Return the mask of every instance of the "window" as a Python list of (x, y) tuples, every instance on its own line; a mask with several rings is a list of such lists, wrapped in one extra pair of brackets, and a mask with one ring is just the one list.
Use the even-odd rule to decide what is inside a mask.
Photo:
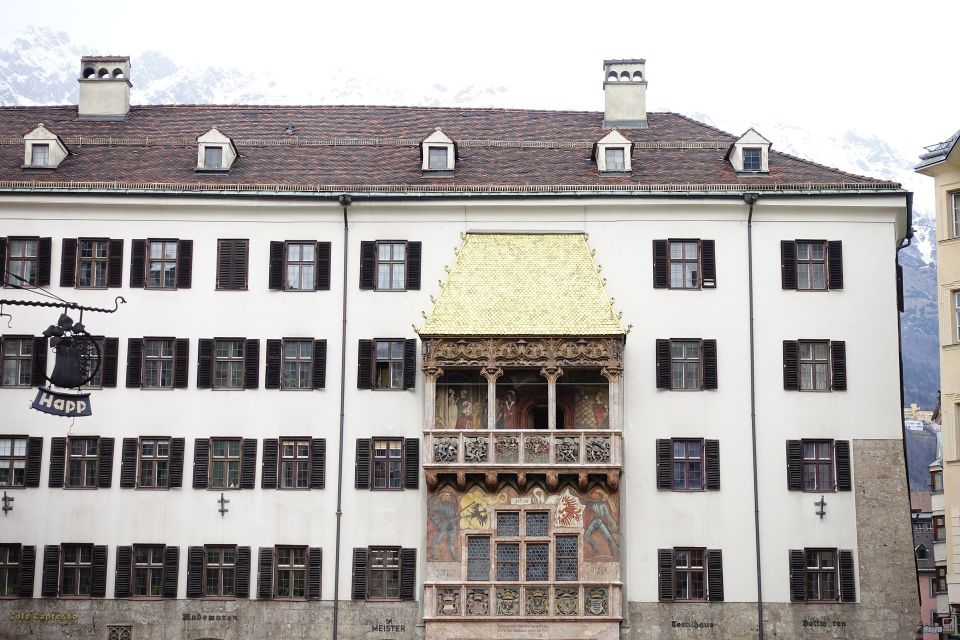
[(74, 488), (93, 488), (97, 487), (98, 472), (99, 438), (85, 438), (69, 437), (68, 442), (67, 473), (66, 486)]
[(799, 341), (800, 391), (824, 391), (831, 389), (830, 380), (829, 341)]
[(434, 147), (432, 146), (427, 149), (429, 154), (428, 161), (428, 170), (448, 170), (448, 149), (445, 147)]
[(4, 336), (2, 340), (3, 348), (3, 372), (2, 385), (10, 387), (18, 386), (23, 387), (30, 386), (32, 382), (32, 370), (34, 337)]
[(604, 150), (605, 156), (605, 171), (625, 171), (624, 152), (624, 148), (607, 148)]
[(490, 536), (467, 536), (467, 579), (473, 581), (488, 581), (490, 577)]
[(39, 282), (39, 250), (40, 240), (36, 238), (7, 238), (7, 245), (6, 284), (13, 286), (37, 286)]
[(218, 244), (218, 250), (216, 280), (216, 289), (221, 290), (247, 290), (248, 260), (248, 239), (219, 239)]
[(960, 193), (953, 193), (951, 196), (952, 211), (953, 231), (953, 237), (960, 237)]
[(317, 242), (286, 242), (286, 277), (284, 285), (284, 290), (311, 291), (315, 289), (316, 281), (316, 256)]
[(203, 169), (222, 169), (222, 159), (223, 151), (222, 147), (216, 146), (204, 146), (204, 160)]
[(916, 548), (915, 553), (917, 560), (928, 560), (928, 549), (923, 545), (918, 545)]
[(700, 287), (699, 246), (699, 241), (670, 240), (669, 247), (670, 289), (696, 289)]
[(314, 340), (285, 340), (283, 342), (283, 389), (313, 389), (312, 379), (314, 346)]
[(210, 445), (210, 465), (209, 488), (218, 489), (236, 489), (240, 487), (240, 475), (242, 462), (241, 453), (241, 441), (237, 439), (212, 439)]
[(716, 241), (711, 239), (666, 239), (668, 240), (653, 240), (653, 264), (654, 288), (698, 290), (702, 288), (716, 288)]
[(762, 171), (762, 148), (758, 147), (745, 147), (742, 149), (743, 159), (743, 172), (757, 172)]
[(820, 241), (816, 242), (798, 241), (796, 247), (797, 288), (803, 290), (826, 290), (826, 243)]
[(49, 144), (33, 143), (31, 146), (31, 166), (45, 167), (49, 165), (49, 153), (50, 149)]
[(805, 585), (807, 601), (838, 601), (836, 550), (808, 549), (805, 552)]
[(96, 343), (101, 359), (100, 365), (90, 380), (83, 384), (83, 388), (103, 388), (104, 371), (107, 366), (107, 357), (105, 345), (105, 336), (91, 336), (91, 339)]
[(701, 344), (699, 340), (670, 340), (671, 364), (671, 382), (670, 389), (675, 390), (696, 390), (701, 388)]
[(936, 567), (935, 576), (932, 582), (934, 593), (945, 593), (948, 591), (947, 580), (947, 567), (942, 566), (940, 567)]
[(398, 439), (374, 439), (373, 444), (373, 478), (372, 489), (402, 489), (402, 457), (403, 441)]
[(790, 572), (790, 599), (794, 602), (856, 602), (854, 562), (852, 551), (820, 548), (789, 550)]
[(954, 343), (960, 343), (960, 291), (953, 291), (953, 313), (955, 329), (954, 330)]
[(847, 391), (846, 356), (846, 342), (837, 340), (783, 340), (783, 381), (785, 390), (822, 392), (827, 391)]
[(555, 579), (558, 581), (574, 581), (578, 580), (578, 536), (574, 535), (557, 535), (555, 539), (556, 543), (555, 554)]
[(938, 493), (943, 493), (943, 474), (942, 470), (930, 471), (930, 488), (931, 492)]
[(803, 291), (839, 290), (844, 288), (842, 248), (842, 241), (808, 240), (781, 240), (781, 266), (782, 288)]
[(309, 439), (298, 440), (284, 439), (279, 442), (280, 460), (280, 488), (288, 489), (295, 488), (310, 488), (310, 448), (311, 444)]
[(204, 548), (204, 597), (232, 597), (236, 595), (236, 568), (237, 552), (235, 546), (212, 546)]
[(673, 390), (714, 390), (718, 387), (717, 368), (717, 341), (712, 339), (657, 339), (656, 347), (657, 388)]
[(173, 388), (174, 376), (174, 339), (148, 339), (143, 340), (143, 387), (154, 389), (168, 389)]
[(276, 547), (276, 598), (307, 598), (307, 547)]
[(139, 478), (138, 487), (143, 488), (165, 488), (169, 486), (170, 439), (144, 438), (139, 441)]
[(214, 343), (215, 350), (214, 359), (214, 372), (213, 389), (242, 389), (244, 385), (244, 340), (216, 339)]
[(367, 583), (367, 599), (400, 599), (400, 548), (392, 547), (370, 547), (369, 552), (369, 563)]
[(376, 290), (404, 290), (406, 286), (406, 242), (390, 242), (382, 241), (376, 243), (377, 252), (376, 263), (376, 272), (377, 276), (376, 285)]
[(177, 287), (178, 241), (174, 240), (147, 240), (147, 271), (146, 288), (154, 288), (172, 289)]
[[(578, 579), (578, 535), (559, 535), (551, 541), (549, 528), (550, 516), (548, 512), (536, 511), (496, 511), (495, 516), (495, 579), (499, 581), (518, 581), (537, 582), (549, 580), (551, 550), (554, 555), (555, 579), (559, 581), (574, 581)], [(490, 579), (491, 560), (490, 553), (492, 540), (490, 536), (467, 536), (467, 574), (469, 580), (486, 581)]]
[(803, 449), (803, 490), (811, 492), (835, 490), (833, 455), (833, 441), (804, 440), (802, 443)]
[(674, 439), (673, 444), (673, 490), (703, 490), (704, 486), (703, 477), (703, 440), (682, 440)]
[(946, 536), (945, 515), (936, 515), (932, 517), (933, 535), (934, 542), (945, 542)]
[(704, 601), (706, 597), (706, 572), (704, 563), (705, 549), (698, 549), (675, 548), (673, 553), (674, 559), (674, 601)]
[(0, 546), (0, 596), (18, 596), (20, 574), (21, 554), (22, 547), (18, 544), (4, 544)]
[(374, 340), (375, 349), (374, 388), (381, 389), (404, 389), (404, 354), (405, 340)]
[(108, 275), (109, 241), (105, 239), (85, 239), (81, 238), (78, 242), (78, 251), (77, 258), (78, 262), (77, 287), (82, 288), (106, 288)]
[(60, 596), (90, 596), (92, 587), (93, 557), (93, 546), (88, 544), (62, 544), (61, 567)]
[(852, 491), (852, 481), (850, 447), (850, 441), (840, 440), (805, 439), (805, 440), (787, 440), (787, 477), (789, 490), (812, 492)]
[(133, 596), (163, 597), (164, 547), (159, 545), (133, 545)]
[(5, 437), (0, 439), (0, 487), (8, 487), (25, 486), (25, 480), (27, 456), (27, 437)]

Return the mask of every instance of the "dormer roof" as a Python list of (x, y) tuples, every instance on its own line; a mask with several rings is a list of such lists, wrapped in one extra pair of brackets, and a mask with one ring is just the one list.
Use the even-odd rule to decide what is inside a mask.
[[(24, 136), (24, 156), (23, 167), (35, 169), (53, 169), (58, 167), (65, 158), (69, 155), (69, 151), (59, 136), (46, 128), (43, 123), (39, 123), (37, 127)], [(32, 148), (36, 145), (47, 145), (46, 162), (40, 165), (34, 161), (37, 155)]]
[[(198, 145), (197, 170), (218, 171), (229, 171), (238, 155), (238, 154), (231, 138), (220, 132), (217, 127), (213, 127), (206, 133), (197, 138)], [(207, 148), (219, 148), (221, 161), (219, 167), (211, 167), (207, 161)]]
[[(444, 133), (439, 126), (434, 131), (421, 142), (421, 150), (422, 170), (425, 172), (453, 172), (456, 166), (457, 153), (456, 144), (451, 138)], [(436, 166), (431, 163), (430, 152), (431, 148), (438, 150), (443, 150), (441, 157), (446, 162), (440, 163), (444, 166)]]
[[(755, 174), (769, 172), (769, 154), (772, 143), (754, 129), (750, 128), (727, 148), (725, 158), (734, 168), (738, 173)], [(752, 150), (759, 149), (760, 163), (759, 167), (752, 167), (745, 162), (746, 149)]]
[[(615, 128), (594, 144), (591, 159), (596, 161), (598, 172), (616, 173), (618, 175), (628, 173), (632, 170), (631, 162), (632, 150), (632, 142)], [(611, 167), (607, 166), (607, 156), (606, 151), (609, 149), (621, 149), (623, 153), (623, 167)]]

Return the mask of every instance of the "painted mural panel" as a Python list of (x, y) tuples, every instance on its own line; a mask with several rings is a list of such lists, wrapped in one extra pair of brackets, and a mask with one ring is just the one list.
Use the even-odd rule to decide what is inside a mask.
[(487, 429), (487, 383), (479, 374), (455, 373), (443, 377), (437, 388), (435, 403), (435, 429)]

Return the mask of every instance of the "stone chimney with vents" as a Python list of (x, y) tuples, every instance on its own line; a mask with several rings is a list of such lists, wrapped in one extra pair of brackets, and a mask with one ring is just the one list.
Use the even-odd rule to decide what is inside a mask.
[(645, 59), (614, 59), (604, 61), (604, 79), (605, 107), (603, 128), (647, 128), (646, 101), (646, 90)]
[(126, 56), (83, 56), (81, 60), (81, 74), (79, 80), (79, 95), (78, 114), (80, 120), (122, 120), (127, 118), (130, 110), (130, 58)]

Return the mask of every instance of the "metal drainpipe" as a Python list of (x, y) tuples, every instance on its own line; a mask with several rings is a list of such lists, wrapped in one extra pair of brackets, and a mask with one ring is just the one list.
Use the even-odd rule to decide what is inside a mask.
[(747, 192), (743, 194), (743, 200), (748, 206), (747, 232), (748, 254), (748, 290), (749, 324), (750, 380), (751, 426), (753, 469), (753, 484), (756, 556), (758, 624), (759, 640), (764, 640), (764, 631), (760, 537), (760, 523), (758, 481), (758, 465), (756, 415), (755, 339), (754, 332), (753, 260), (752, 245), (752, 221), (754, 206), (759, 198), (759, 193)]
[(338, 199), (343, 208), (343, 258), (342, 271), (343, 275), (342, 288), (342, 324), (341, 343), (340, 402), (338, 453), (336, 528), (334, 579), (332, 639), (337, 640), (338, 631), (339, 576), (340, 572), (342, 505), (344, 434), (345, 424), (345, 388), (347, 320), (347, 290), (348, 242), (349, 231), (348, 220), (348, 208), (352, 201), (351, 195), (343, 194)]

